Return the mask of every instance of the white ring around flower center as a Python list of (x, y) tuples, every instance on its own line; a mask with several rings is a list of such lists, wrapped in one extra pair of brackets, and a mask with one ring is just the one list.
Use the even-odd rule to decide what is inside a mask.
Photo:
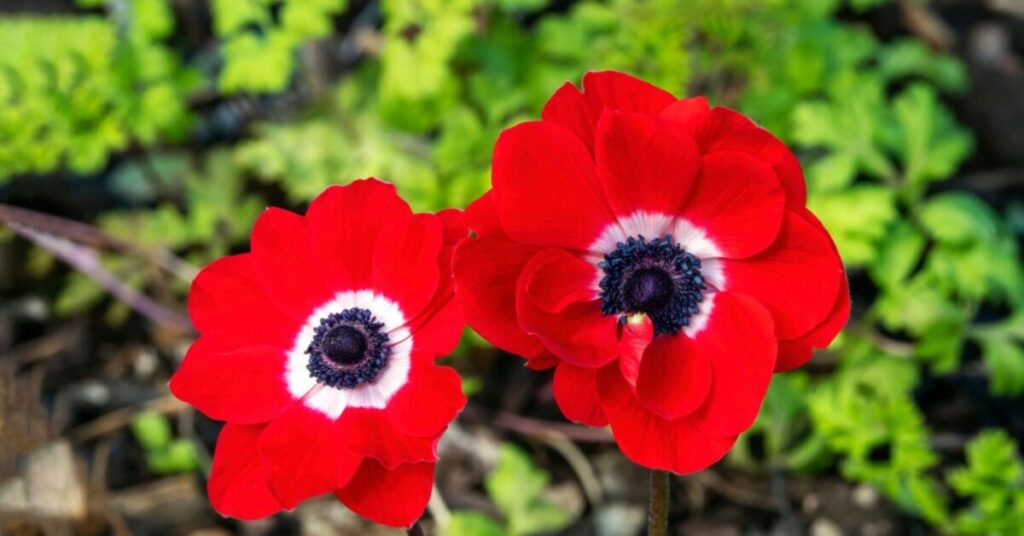
[[(596, 295), (600, 293), (599, 284), (605, 273), (596, 265), (603, 260), (605, 255), (615, 250), (618, 243), (623, 243), (630, 237), (644, 236), (649, 239), (656, 239), (670, 234), (678, 245), (701, 261), (701, 272), (708, 284), (718, 290), (724, 290), (726, 282), (720, 258), (722, 254), (720, 249), (708, 235), (704, 229), (681, 217), (643, 211), (637, 211), (630, 215), (621, 217), (615, 222), (606, 226), (598, 237), (591, 245), (586, 260), (595, 266), (597, 273), (592, 285)], [(710, 314), (714, 307), (713, 293), (708, 293), (697, 314), (692, 317), (690, 324), (682, 329), (685, 334), (692, 338), (706, 327)]]
[[(383, 409), (408, 379), (410, 367), (410, 357), (413, 346), (413, 338), (407, 327), (405, 317), (398, 304), (371, 290), (339, 292), (329, 301), (317, 308), (311, 313), (295, 338), (295, 342), (287, 353), (285, 377), (289, 393), (308, 407), (325, 415), (334, 420), (338, 419), (347, 407)], [(306, 353), (321, 319), (333, 313), (339, 313), (350, 308), (362, 308), (370, 311), (378, 321), (384, 324), (383, 329), (388, 335), (391, 348), (387, 363), (375, 380), (350, 389), (338, 389), (319, 384), (310, 374), (307, 366), (310, 356)]]

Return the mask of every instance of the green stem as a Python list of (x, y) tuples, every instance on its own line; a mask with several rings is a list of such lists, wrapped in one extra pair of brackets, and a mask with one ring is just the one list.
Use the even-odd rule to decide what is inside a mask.
[(669, 476), (668, 472), (660, 470), (652, 470), (650, 482), (649, 525), (648, 536), (667, 536), (668, 530), (669, 482)]

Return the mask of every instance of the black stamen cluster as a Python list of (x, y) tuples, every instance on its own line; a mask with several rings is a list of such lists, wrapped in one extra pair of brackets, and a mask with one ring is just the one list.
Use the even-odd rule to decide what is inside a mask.
[(322, 318), (306, 351), (310, 357), (307, 366), (312, 377), (321, 384), (335, 388), (353, 388), (365, 383), (372, 382), (387, 363), (390, 352), (387, 335), (383, 330), (384, 324), (379, 322), (368, 309), (350, 308), (338, 313), (333, 313)]
[(704, 297), (705, 281), (700, 269), (702, 264), (699, 259), (676, 244), (671, 236), (666, 236), (649, 241), (641, 235), (616, 244), (616, 249), (605, 255), (603, 261), (597, 265), (605, 273), (599, 284), (601, 290), (602, 312), (606, 315), (622, 315), (622, 319), (631, 314), (644, 313), (650, 317), (656, 334), (675, 334), (690, 323)]

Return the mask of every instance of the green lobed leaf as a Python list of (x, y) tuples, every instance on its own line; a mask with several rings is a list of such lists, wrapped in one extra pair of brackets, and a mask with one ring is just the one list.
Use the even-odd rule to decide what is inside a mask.
[(973, 144), (970, 134), (956, 124), (949, 112), (941, 106), (934, 89), (922, 84), (914, 84), (904, 90), (893, 99), (892, 107), (897, 123), (897, 133), (890, 140), (888, 144), (902, 156), (903, 174), (913, 195), (920, 193), (926, 183), (949, 178), (971, 151)]
[(972, 242), (993, 240), (998, 232), (998, 221), (992, 209), (976, 197), (968, 193), (958, 192), (949, 192), (935, 195), (927, 201), (919, 211), (919, 217), (922, 225), (932, 238), (945, 243), (960, 245)]
[(882, 242), (877, 258), (869, 267), (872, 278), (877, 284), (884, 288), (895, 288), (904, 282), (918, 264), (925, 247), (925, 239), (914, 227), (905, 222), (900, 221)]
[(954, 520), (956, 533), (974, 536), (991, 534), (1006, 535), (1019, 534), (1024, 520), (1024, 472), (1017, 445), (1004, 430), (988, 430), (981, 433), (968, 444), (966, 451), (967, 465), (948, 472), (947, 481), (956, 493), (972, 500), (971, 504), (958, 514)]
[(1007, 396), (1018, 396), (1024, 393), (1024, 348), (1021, 341), (994, 336), (980, 338), (980, 343), (982, 350), (982, 357), (989, 370), (988, 376), (992, 393), (996, 395)]
[(819, 217), (834, 239), (844, 261), (849, 266), (856, 266), (870, 263), (875, 259), (879, 245), (886, 236), (887, 230), (897, 217), (896, 196), (892, 190), (881, 186), (867, 185), (855, 185), (845, 190), (811, 195), (808, 200), (808, 208)]

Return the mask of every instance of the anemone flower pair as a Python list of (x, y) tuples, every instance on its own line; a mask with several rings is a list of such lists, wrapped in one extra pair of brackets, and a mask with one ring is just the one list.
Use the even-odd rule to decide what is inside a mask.
[(194, 281), (189, 298), (189, 313), (200, 335), (169, 384), (173, 393), (212, 418), (227, 421), (217, 442), (208, 488), (211, 504), (222, 514), (243, 519), (257, 519), (294, 506), (308, 498), (332, 492), (351, 510), (378, 523), (409, 527), (423, 513), (432, 489), (438, 439), (465, 402), (456, 371), (434, 364), (434, 359), (452, 352), (464, 326), (461, 310), (454, 304), (450, 266), (453, 247), (467, 232), (458, 211), (444, 211), (436, 215), (414, 214), (392, 187), (374, 179), (330, 188), (313, 201), (304, 217), (278, 209), (269, 209), (255, 222), (250, 253), (223, 258), (206, 267)]
[(431, 493), (437, 440), (465, 402), (456, 373), (433, 362), (455, 349), (464, 321), (496, 346), (525, 358), (532, 369), (554, 369), (554, 397), (567, 418), (591, 426), (609, 426), (624, 454), (641, 465), (683, 474), (703, 469), (721, 458), (755, 418), (773, 373), (798, 367), (834, 338), (849, 314), (848, 284), (836, 249), (820, 222), (805, 208), (805, 188), (798, 161), (780, 141), (738, 113), (709, 106), (704, 98), (677, 100), (671, 94), (618, 72), (585, 75), (582, 92), (567, 83), (546, 103), (541, 120), (513, 126), (501, 135), (494, 151), (491, 189), (462, 213), (414, 214), (390, 186), (371, 179), (329, 189), (313, 201), (305, 217), (273, 208), (261, 215), (252, 233), (252, 252), (218, 260), (200, 272), (190, 294), (190, 314), (200, 334), (171, 383), (172, 392), (212, 418), (227, 421), (216, 447), (208, 489), (212, 504), (222, 514), (250, 520), (294, 507), (304, 499), (331, 492), (353, 511), (382, 524), (409, 527), (422, 513)]
[(531, 369), (555, 368), (553, 388), (556, 401), (568, 419), (593, 426), (609, 425), (623, 453), (640, 465), (684, 474), (703, 469), (721, 458), (755, 419), (773, 373), (798, 367), (833, 339), (849, 315), (849, 296), (844, 271), (834, 244), (821, 224), (805, 207), (806, 191), (798, 160), (778, 139), (743, 116), (726, 108), (710, 108), (704, 98), (678, 100), (661, 89), (618, 72), (586, 74), (582, 91), (567, 83), (545, 104), (540, 121), (519, 124), (501, 133), (493, 154), (492, 189), (466, 209), (467, 222), (476, 236), (457, 246), (454, 262), (457, 292), (471, 326), (498, 347), (526, 358)]

